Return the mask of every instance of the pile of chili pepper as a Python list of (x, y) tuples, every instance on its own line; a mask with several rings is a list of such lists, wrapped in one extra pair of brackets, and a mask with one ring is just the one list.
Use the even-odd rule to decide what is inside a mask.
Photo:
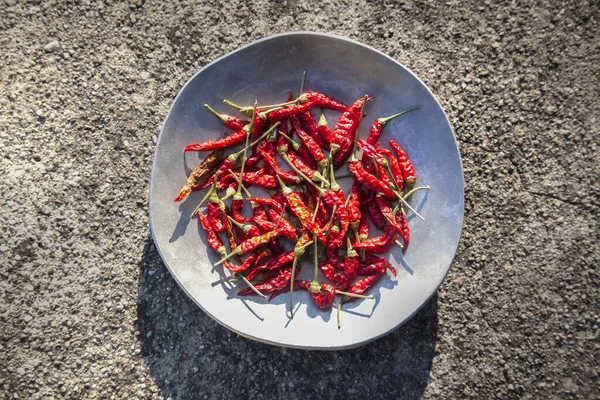
[[(258, 295), (270, 300), (283, 293), (289, 293), (289, 311), (292, 318), (294, 310), (293, 291), (306, 291), (319, 309), (331, 309), (338, 295), (342, 296), (338, 303), (338, 323), (342, 304), (360, 298), (374, 298), (365, 294), (388, 270), (395, 276), (397, 271), (383, 256), (395, 245), (401, 246), (403, 253), (408, 248), (411, 236), (406, 214), (411, 212), (421, 217), (406, 201), (414, 192), (429, 187), (414, 187), (417, 178), (415, 168), (401, 146), (393, 140), (388, 141), (390, 149), (381, 147), (380, 140), (384, 128), (389, 121), (417, 107), (374, 121), (365, 140), (359, 140), (359, 127), (367, 103), (372, 97), (366, 96), (347, 106), (318, 92), (307, 92), (294, 99), (291, 92), (287, 102), (273, 105), (242, 107), (228, 101), (226, 103), (238, 109), (246, 119), (220, 113), (205, 105), (232, 133), (221, 139), (190, 144), (183, 151), (211, 152), (191, 174), (175, 201), (183, 201), (192, 191), (210, 188), (194, 212), (207, 235), (208, 245), (222, 258), (218, 261), (246, 286), (237, 293), (241, 296)], [(335, 172), (346, 163), (355, 181), (346, 195), (337, 183)], [(314, 274), (312, 282), (297, 279), (301, 258), (312, 253)], [(334, 110), (341, 113), (332, 131), (328, 126), (323, 109)], [(246, 189), (251, 186), (264, 189), (269, 197), (253, 197)], [(369, 226), (377, 228), (383, 232), (377, 235)], [(312, 114), (320, 110), (318, 122)]]

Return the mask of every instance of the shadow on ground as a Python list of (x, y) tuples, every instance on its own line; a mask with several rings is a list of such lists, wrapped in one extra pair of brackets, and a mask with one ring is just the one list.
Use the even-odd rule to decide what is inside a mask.
[(286, 349), (260, 343), (241, 337), (216, 323), (194, 304), (178, 286), (162, 262), (149, 236), (140, 265), (140, 279), (138, 291), (138, 320), (144, 358), (156, 383), (165, 397), (174, 399), (265, 398), (306, 398), (312, 396), (319, 398), (392, 398), (413, 399), (420, 398), (426, 386), (434, 356), (437, 327), (437, 297), (433, 298), (405, 325), (383, 338), (357, 349), (333, 352)]

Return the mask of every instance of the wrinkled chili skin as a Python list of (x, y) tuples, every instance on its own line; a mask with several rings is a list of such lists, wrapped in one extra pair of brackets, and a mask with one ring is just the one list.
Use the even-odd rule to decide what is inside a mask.
[(178, 196), (175, 200), (175, 202), (179, 202), (185, 199), (192, 190), (196, 190), (202, 187), (212, 176), (215, 170), (217, 169), (223, 158), (223, 150), (215, 150), (206, 157), (206, 159), (201, 162), (201, 164), (192, 171), (187, 179)]
[(407, 184), (412, 185), (417, 181), (416, 173), (413, 165), (405, 151), (402, 149), (400, 145), (392, 140), (390, 140), (389, 143), (393, 150), (396, 152), (404, 180)]
[(226, 121), (224, 121), (224, 125), (228, 128), (237, 131), (243, 129), (244, 127), (245, 126), (249, 124), (249, 121), (244, 120), (230, 115), (228, 115)]
[(337, 226), (333, 226), (327, 238), (326, 245), (326, 253), (329, 263), (337, 269), (343, 269), (343, 264), (339, 261), (338, 254), (338, 250), (341, 246), (340, 245), (345, 237), (340, 234), (340, 230)]
[(310, 179), (312, 179), (316, 172), (316, 164), (314, 169), (303, 160), (298, 153), (291, 149), (287, 151), (287, 155), (290, 161), (296, 168)]
[(400, 231), (401, 236), (403, 239), (404, 246), (403, 247), (402, 252), (405, 253), (408, 247), (410, 240), (410, 231), (407, 219), (403, 212), (401, 211), (396, 214), (396, 220), (398, 224), (401, 228), (401, 233)]
[(332, 99), (328, 97), (323, 94), (316, 92), (305, 92), (304, 95), (308, 102), (312, 104), (312, 106), (317, 107), (331, 109), (342, 112), (346, 111), (347, 107), (343, 104)]
[(198, 186), (199, 190), (205, 188), (211, 185), (216, 177), (217, 181), (218, 181), (228, 174), (229, 169), (234, 169), (237, 164), (238, 157), (234, 157), (230, 156), (226, 158), (217, 170), (215, 174), (214, 174), (203, 184)]
[(376, 148), (377, 144), (372, 145), (360, 139), (359, 139), (357, 143), (358, 147), (363, 150), (363, 157), (361, 163), (365, 166), (367, 165), (369, 158), (372, 158), (375, 162), (380, 163), (384, 160), (382, 155), (378, 151)]
[(315, 104), (307, 102), (308, 103), (294, 105), (284, 108), (272, 111), (267, 114), (267, 118), (269, 122), (274, 122), (283, 120), (304, 112), (308, 111)]
[(207, 219), (209, 223), (213, 228), (217, 232), (224, 232), (227, 227), (226, 220), (227, 218), (225, 214), (221, 209), (218, 204), (209, 202), (207, 204)]
[(240, 254), (245, 254), (257, 248), (261, 245), (266, 244), (273, 239), (281, 235), (278, 231), (271, 231), (271, 232), (248, 239), (242, 242), (238, 247), (240, 250)]
[(184, 149), (184, 152), (195, 151), (206, 151), (229, 148), (243, 143), (246, 139), (246, 133), (244, 129), (240, 129), (226, 137), (216, 141), (207, 141), (186, 146)]
[(384, 229), (384, 234), (378, 237), (368, 239), (364, 241), (354, 244), (354, 249), (363, 249), (369, 252), (380, 254), (386, 253), (391, 248), (395, 241), (397, 236), (397, 232), (395, 228), (391, 226), (386, 226)]
[(283, 171), (279, 166), (276, 161), (274, 157), (267, 153), (263, 152), (259, 148), (259, 152), (263, 157), (266, 163), (272, 168), (275, 173), (281, 177), (281, 178), (294, 183), (301, 183), (302, 179), (296, 172), (292, 171)]
[(395, 198), (395, 194), (393, 192), (390, 187), (376, 177), (365, 170), (360, 162), (356, 161), (351, 161), (349, 165), (350, 172), (355, 176), (356, 180), (365, 186), (377, 192), (383, 193), (390, 200)]
[[(268, 293), (285, 288), (285, 286), (289, 286), (291, 279), (291, 267), (287, 268), (279, 269), (276, 276), (263, 283), (255, 285), (256, 289), (257, 289), (263, 293)], [(244, 296), (255, 293), (249, 286), (239, 291), (237, 295)], [(296, 269), (298, 271), (299, 269), (299, 265)]]
[(292, 124), (297, 131), (295, 124), (294, 123), (294, 118), (299, 122), (299, 126), (303, 131), (306, 134), (321, 148), (329, 150), (329, 145), (322, 137), (319, 133), (318, 126), (310, 111), (298, 114), (296, 117), (291, 118)]
[(254, 278), (258, 274), (265, 271), (280, 268), (288, 264), (290, 264), (294, 261), (295, 255), (293, 251), (288, 251), (277, 255), (264, 264), (258, 266), (248, 274), (247, 278), (250, 280)]
[[(340, 246), (347, 232), (350, 222), (350, 218), (348, 210), (345, 206), (345, 199), (342, 189), (335, 190), (328, 190), (324, 193), (323, 198), (324, 202), (326, 203), (330, 210), (336, 209), (334, 220), (338, 222), (341, 227), (340, 234), (336, 238), (337, 247)], [(349, 207), (355, 207), (357, 203), (352, 201), (352, 206), (349, 201)]]
[(388, 163), (390, 167), (395, 182), (398, 186), (398, 190), (402, 193), (404, 189), (404, 180), (401, 167), (398, 161), (389, 150), (385, 149), (380, 149), (379, 153), (386, 156), (388, 159)]
[(397, 221), (396, 216), (390, 206), (388, 202), (384, 197), (380, 195), (376, 195), (375, 198), (378, 207), (381, 213), (385, 218), (390, 225), (395, 228), (398, 233), (402, 235), (403, 230), (401, 226)]
[(297, 149), (299, 150), (292, 150), (292, 152), (294, 152), (299, 156), (297, 157), (301, 158), (304, 163), (312, 169), (315, 170), (317, 169), (317, 163), (316, 161), (306, 146), (307, 145), (302, 145)]
[(351, 285), (351, 281), (343, 272), (339, 272), (339, 270), (334, 267), (331, 263), (325, 262), (321, 262), (319, 265), (321, 270), (327, 279), (331, 281), (335, 285), (338, 290), (345, 290)]
[(254, 252), (239, 266), (235, 265), (229, 261), (225, 261), (224, 264), (226, 268), (232, 272), (236, 272), (237, 273), (245, 271), (250, 268), (254, 264), (257, 259), (259, 254), (255, 252)]
[[(308, 151), (313, 160), (323, 167), (327, 163), (326, 158), (319, 144), (316, 140), (303, 130), (298, 119), (295, 116), (290, 118), (292, 125)], [(320, 138), (317, 134), (316, 136)]]
[(367, 239), (369, 235), (369, 216), (367, 207), (363, 203), (363, 207), (361, 207), (361, 216), (358, 230), (359, 236), (359, 241), (362, 241)]
[[(356, 282), (349, 290), (350, 293), (357, 294), (362, 294), (371, 287), (383, 276), (384, 272), (374, 274), (366, 277)], [(347, 300), (347, 302), (354, 300), (356, 298), (350, 297)]]
[(216, 251), (219, 255), (224, 256), (226, 250), (223, 243), (219, 237), (210, 224), (207, 218), (202, 212), (198, 212), (198, 217), (201, 225), (207, 233), (207, 240), (211, 248)]
[(333, 164), (335, 168), (338, 168), (345, 163), (352, 153), (356, 133), (360, 120), (360, 113), (365, 99), (361, 98), (352, 104), (342, 115), (339, 119), (334, 129), (334, 137), (338, 146), (340, 146), (340, 150), (336, 152), (333, 158)]
[(393, 276), (397, 276), (397, 272), (390, 262), (383, 258), (370, 253), (365, 253), (364, 265), (360, 265), (357, 271), (357, 275), (362, 275), (364, 276), (379, 272), (385, 272), (386, 269), (389, 269)]
[(248, 201), (270, 207), (274, 209), (280, 214), (283, 212), (283, 204), (286, 204), (279, 201), (277, 199), (261, 198), (256, 198), (252, 197), (254, 198), (247, 198)]
[(369, 191), (369, 199), (367, 203), (367, 211), (371, 220), (377, 228), (382, 229), (385, 224), (385, 218), (382, 213), (375, 199), (376, 195), (374, 191)]
[(361, 213), (360, 210), (360, 197), (361, 185), (359, 181), (355, 180), (351, 189), (347, 206), (347, 211), (348, 213), (350, 226), (355, 230), (360, 222)]
[(378, 142), (383, 128), (383, 126), (379, 120), (380, 119), (376, 119), (373, 123), (370, 129), (370, 131), (366, 141), (369, 144), (373, 146)]
[(336, 293), (336, 289), (332, 286), (326, 283), (322, 283), (319, 292), (310, 294), (312, 299), (316, 306), (320, 309), (327, 309), (331, 308), (335, 299)]

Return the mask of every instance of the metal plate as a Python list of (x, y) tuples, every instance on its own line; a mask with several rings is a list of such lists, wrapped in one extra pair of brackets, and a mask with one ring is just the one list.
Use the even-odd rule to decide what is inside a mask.
[[(359, 346), (384, 335), (408, 320), (435, 292), (447, 274), (458, 245), (462, 227), (464, 208), (464, 183), (460, 157), (455, 138), (445, 113), (430, 91), (413, 73), (391, 58), (367, 46), (345, 38), (320, 33), (298, 32), (273, 36), (254, 42), (207, 65), (187, 82), (176, 98), (167, 116), (157, 144), (150, 186), (150, 216), (153, 238), (164, 262), (180, 286), (204, 311), (221, 324), (244, 336), (276, 345), (312, 349), (337, 349)], [(371, 292), (377, 299), (351, 303), (344, 307), (341, 330), (337, 327), (335, 313), (319, 311), (312, 305), (306, 293), (297, 293), (295, 317), (291, 321), (286, 312), (287, 295), (280, 296), (270, 303), (258, 297), (239, 299), (236, 295), (238, 288), (221, 280), (228, 273), (210, 265), (217, 260), (212, 251), (207, 251), (205, 233), (200, 230), (196, 219), (190, 220), (189, 215), (205, 192), (194, 192), (183, 204), (173, 203), (190, 170), (198, 164), (199, 155), (181, 152), (187, 144), (218, 138), (227, 130), (202, 105), (207, 102), (224, 113), (236, 113), (221, 102), (225, 98), (241, 104), (250, 104), (257, 98), (261, 104), (281, 102), (286, 99), (289, 89), (297, 93), (301, 74), (307, 70), (306, 90), (316, 90), (347, 104), (368, 93), (376, 96), (366, 109), (368, 115), (361, 124), (364, 139), (374, 118), (386, 116), (415, 105), (423, 107), (392, 121), (385, 127), (381, 142), (387, 148), (387, 140), (393, 138), (403, 146), (416, 167), (419, 185), (430, 185), (432, 190), (417, 192), (410, 202), (424, 216), (425, 222), (410, 215), (411, 243), (405, 255), (397, 248), (388, 257), (398, 267), (398, 278), (384, 277)], [(308, 263), (300, 275), (310, 280), (311, 267)], [(339, 113), (327, 114), (331, 129)]]

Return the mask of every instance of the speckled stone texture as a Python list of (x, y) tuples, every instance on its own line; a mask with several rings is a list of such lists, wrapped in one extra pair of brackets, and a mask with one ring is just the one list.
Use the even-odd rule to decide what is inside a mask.
[[(55, 1), (23, 2), (4, 0), (0, 7), (0, 313), (0, 393), (2, 398), (169, 398), (174, 399), (295, 398), (599, 398), (598, 334), (600, 169), (598, 116), (600, 112), (600, 7), (597, 1), (454, 1), (354, 2), (262, 1), (240, 4), (229, 2), (129, 2)], [(288, 350), (253, 342), (232, 334), (205, 315), (179, 289), (162, 264), (148, 233), (147, 195), (154, 144), (167, 110), (181, 85), (206, 63), (248, 42), (273, 33), (302, 29), (332, 32), (364, 42), (396, 58), (423, 79), (443, 104), (455, 129), (463, 157), (466, 183), (466, 209), (464, 233), (456, 260), (438, 295), (408, 324), (386, 337), (360, 349), (333, 353)]]

